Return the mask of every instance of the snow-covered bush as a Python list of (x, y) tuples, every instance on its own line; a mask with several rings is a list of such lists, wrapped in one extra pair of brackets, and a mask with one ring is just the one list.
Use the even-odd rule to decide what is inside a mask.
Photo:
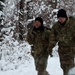
[(20, 43), (14, 39), (12, 38), (13, 39), (7, 38), (9, 39), (6, 39), (2, 42), (0, 42), (0, 59), (1, 57), (0, 62), (0, 70), (6, 71), (7, 70), (13, 70), (21, 67), (22, 66), (27, 66), (26, 63), (29, 62), (30, 56), (30, 48), (27, 42), (24, 42)]

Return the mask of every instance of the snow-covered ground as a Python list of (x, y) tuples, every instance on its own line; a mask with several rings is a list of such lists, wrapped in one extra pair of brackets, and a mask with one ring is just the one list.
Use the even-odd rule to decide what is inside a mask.
[[(30, 55), (30, 45), (26, 42), (24, 42), (20, 44), (16, 41), (13, 42), (11, 39), (6, 45), (6, 42), (3, 42), (5, 43), (1, 46), (2, 52), (2, 56), (0, 62), (0, 75), (37, 75), (37, 71), (35, 70), (34, 61), (33, 57)], [(51, 57), (49, 56), (48, 60), (47, 71), (48, 71), (50, 75), (63, 75), (63, 72), (61, 68), (60, 69), (60, 64), (59, 57), (57, 51), (57, 47), (58, 49), (57, 45), (53, 50), (53, 57)], [(74, 70), (73, 68), (71, 72), (74, 73), (69, 75), (75, 75), (75, 67)]]
[[(1, 71), (0, 74), (1, 75), (37, 75), (37, 73), (35, 69), (34, 62), (33, 58), (32, 57), (30, 63), (29, 61), (27, 66), (22, 65), (24, 66), (23, 67), (21, 66), (22, 67), (16, 70), (10, 70), (3, 72), (5, 71)], [(60, 67), (59, 58), (57, 57), (49, 57), (47, 70), (50, 74), (51, 75), (63, 75), (62, 69)]]
[[(34, 61), (33, 57), (30, 55), (30, 49), (31, 49), (29, 44), (26, 42), (18, 43), (16, 40), (9, 38), (7, 39), (6, 39), (2, 42), (0, 42), (0, 46), (1, 50), (0, 48), (1, 51), (0, 56), (1, 54), (0, 67), (0, 75), (37, 75), (37, 71), (35, 70)], [(58, 56), (57, 51), (53, 51), (54, 57), (50, 57), (49, 55), (48, 62), (47, 70), (50, 74), (51, 75), (63, 75), (62, 69), (60, 67), (59, 57)], [(53, 48), (57, 50), (57, 47)]]

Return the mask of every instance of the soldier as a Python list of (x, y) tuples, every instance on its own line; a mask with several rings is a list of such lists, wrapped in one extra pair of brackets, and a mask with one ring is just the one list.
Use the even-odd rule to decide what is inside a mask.
[(50, 30), (49, 30), (45, 27), (44, 27), (43, 23), (43, 19), (41, 17), (37, 17), (35, 20), (33, 27), (29, 30), (27, 36), (27, 40), (31, 46), (31, 55), (33, 56), (35, 63), (36, 71), (37, 69), (38, 73), (37, 75), (49, 75), (47, 71), (46, 70), (48, 57), (49, 55), (47, 51), (48, 45), (49, 44), (49, 40)]
[(75, 19), (72, 17), (68, 17), (65, 10), (64, 9), (60, 9), (57, 14), (58, 22), (56, 22), (53, 26), (51, 31), (49, 40), (50, 40), (48, 51), (51, 55), (52, 49), (56, 44), (56, 42), (58, 42), (58, 46), (59, 46), (58, 50), (60, 61), (61, 68), (63, 69), (63, 73), (65, 73), (62, 75), (68, 75), (69, 70), (74, 66), (74, 54), (75, 50), (74, 52), (75, 48)]

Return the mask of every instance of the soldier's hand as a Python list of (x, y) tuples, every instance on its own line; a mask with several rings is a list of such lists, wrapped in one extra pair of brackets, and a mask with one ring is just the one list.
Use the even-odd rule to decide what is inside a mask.
[(34, 51), (32, 49), (31, 54), (33, 57), (34, 55)]
[(50, 54), (51, 57), (54, 57), (52, 56), (54, 55)]

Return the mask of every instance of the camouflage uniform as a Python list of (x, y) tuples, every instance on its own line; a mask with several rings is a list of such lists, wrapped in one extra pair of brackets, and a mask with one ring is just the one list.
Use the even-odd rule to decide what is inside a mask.
[(59, 46), (58, 51), (60, 59), (60, 63), (62, 70), (63, 68), (64, 74), (65, 75), (69, 75), (67, 74), (70, 68), (71, 69), (74, 65), (74, 57), (75, 47), (74, 49), (75, 45), (75, 19), (73, 17), (69, 17), (64, 26), (60, 25), (60, 23), (58, 22), (54, 24), (56, 25), (54, 25), (50, 34), (50, 39), (49, 50), (48, 50), (51, 54), (51, 50), (55, 45), (57, 41)]
[(27, 40), (29, 43), (31, 45), (34, 45), (32, 46), (31, 47), (31, 50), (32, 48), (31, 53), (34, 58), (36, 69), (38, 71), (38, 75), (48, 75), (48, 72), (46, 70), (48, 57), (49, 55), (47, 51), (48, 46), (49, 42), (49, 40), (50, 30), (47, 30), (45, 27), (44, 30), (37, 30), (39, 31), (34, 30), (34, 28), (33, 28), (31, 29), (30, 29), (27, 35)]

